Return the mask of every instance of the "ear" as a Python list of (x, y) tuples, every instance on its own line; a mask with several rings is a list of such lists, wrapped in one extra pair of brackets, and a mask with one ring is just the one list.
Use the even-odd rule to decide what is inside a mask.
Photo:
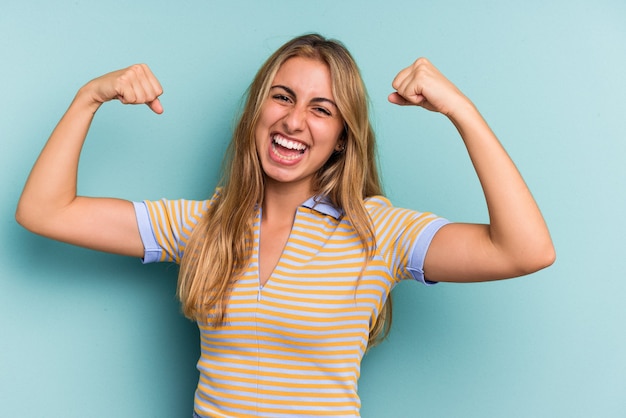
[(344, 151), (345, 149), (345, 145), (347, 140), (348, 134), (348, 128), (346, 123), (344, 122), (343, 130), (339, 138), (335, 147), (335, 151), (336, 153), (340, 153)]

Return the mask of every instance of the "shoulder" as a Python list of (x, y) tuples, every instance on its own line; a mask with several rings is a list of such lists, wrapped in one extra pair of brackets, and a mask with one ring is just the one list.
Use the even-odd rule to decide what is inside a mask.
[(383, 196), (372, 196), (365, 199), (365, 207), (375, 226), (387, 228), (394, 226), (396, 228), (407, 228), (413, 225), (419, 225), (421, 228), (434, 221), (441, 222), (447, 222), (442, 218), (433, 213), (399, 207), (394, 206), (389, 199)]
[(392, 208), (393, 206), (390, 200), (384, 196), (380, 195), (373, 196), (367, 197), (364, 201), (365, 206), (368, 211), (378, 209), (388, 208)]
[(369, 216), (374, 220), (379, 217), (383, 216), (384, 217), (403, 212), (409, 213), (414, 211), (402, 208), (396, 207), (391, 202), (387, 197), (379, 195), (369, 197), (364, 200), (364, 206)]
[(157, 219), (165, 218), (176, 219), (180, 219), (186, 222), (196, 223), (207, 211), (215, 202), (219, 201), (220, 190), (216, 189), (213, 195), (210, 199), (199, 200), (189, 199), (162, 199), (151, 201), (143, 201), (151, 217)]

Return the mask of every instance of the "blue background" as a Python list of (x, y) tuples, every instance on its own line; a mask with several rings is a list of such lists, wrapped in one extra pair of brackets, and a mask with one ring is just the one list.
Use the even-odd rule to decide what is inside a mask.
[(94, 76), (138, 62), (148, 62), (163, 83), (165, 115), (155, 116), (146, 108), (107, 103), (96, 117), (80, 163), (80, 194), (140, 199), (207, 197), (213, 189), (241, 96), (258, 67), (275, 48), (292, 37), (312, 30), (344, 41), (358, 61), (370, 93), (386, 192), (396, 205), (432, 211), (456, 221), (487, 222), (481, 190), (455, 129), (444, 117), (413, 108), (399, 108), (385, 102), (394, 74), (420, 56), (427, 56), (476, 103), (518, 165), (544, 212), (557, 249), (558, 259), (553, 267), (526, 278), (486, 284), (422, 286), (407, 282), (395, 289), (395, 320), (390, 339), (365, 357), (359, 389), (364, 417), (626, 417), (626, 281), (623, 273), (626, 200), (626, 3), (622, 1), (347, 1), (106, 1), (1, 1), (0, 25), (0, 417), (190, 417), (197, 372), (198, 334), (194, 325), (181, 316), (174, 296), (177, 267), (165, 265), (142, 266), (138, 260), (79, 249), (32, 235), (14, 223), (15, 204), (33, 161), (78, 88)]

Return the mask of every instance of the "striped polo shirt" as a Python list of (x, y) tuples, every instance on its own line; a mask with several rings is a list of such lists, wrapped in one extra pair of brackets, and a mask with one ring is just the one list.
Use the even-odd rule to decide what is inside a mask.
[[(341, 211), (322, 199), (311, 198), (298, 208), (290, 235), (277, 266), (264, 286), (260, 287), (258, 273), (258, 255), (261, 213), (257, 208), (254, 223), (254, 247), (246, 270), (233, 286), (224, 324), (218, 328), (200, 325), (201, 356), (197, 364), (200, 375), (195, 397), (194, 410), (201, 417), (226, 417), (249, 416), (274, 417), (359, 417), (360, 402), (357, 391), (361, 360), (367, 347), (369, 332), (391, 290), (402, 279), (413, 279), (426, 283), (423, 272), (425, 254), (433, 236), (447, 221), (432, 214), (393, 207), (385, 197), (377, 196), (366, 199), (366, 208), (374, 225), (376, 244), (374, 256), (360, 278), (364, 255), (364, 248), (356, 232)], [(144, 262), (166, 261), (179, 263), (193, 229), (206, 210), (211, 201), (161, 200), (134, 203), (140, 230), (145, 249)]]

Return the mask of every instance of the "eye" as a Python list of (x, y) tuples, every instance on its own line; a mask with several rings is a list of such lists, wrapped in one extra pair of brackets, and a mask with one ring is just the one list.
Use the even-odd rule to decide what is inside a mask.
[(314, 112), (324, 116), (332, 116), (332, 113), (327, 109), (323, 107), (319, 107), (319, 106), (313, 108)]
[(275, 94), (271, 97), (275, 100), (280, 102), (289, 103), (291, 102), (291, 98), (289, 96), (282, 94)]

